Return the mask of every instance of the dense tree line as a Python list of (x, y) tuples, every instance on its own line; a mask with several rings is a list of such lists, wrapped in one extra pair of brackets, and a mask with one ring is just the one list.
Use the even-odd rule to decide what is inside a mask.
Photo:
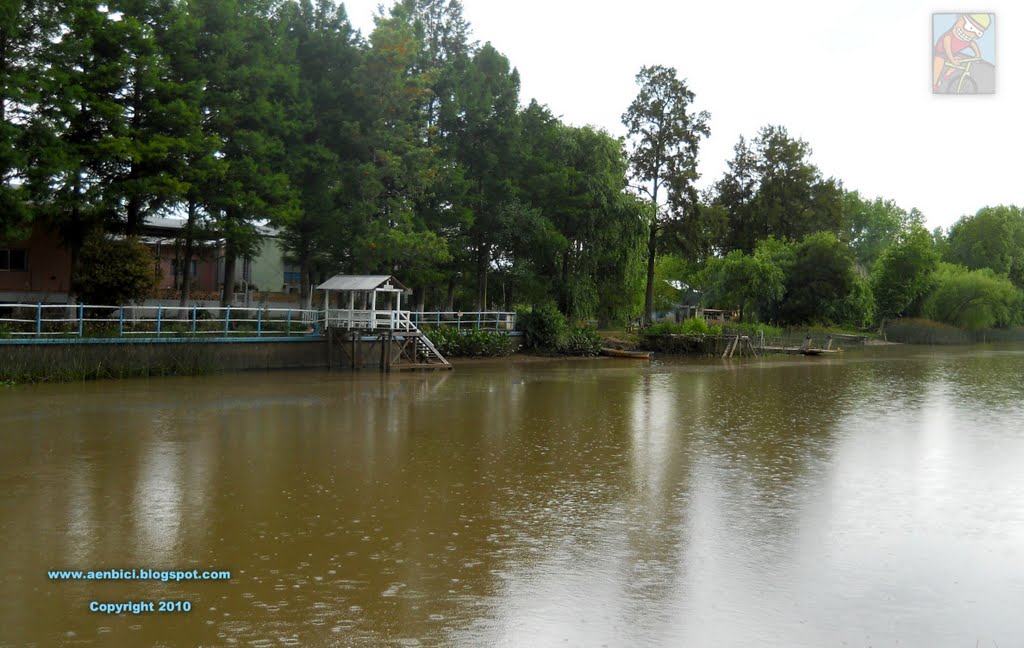
[[(192, 258), (200, 232), (215, 232), (225, 243), (225, 300), (234, 286), (235, 260), (251, 254), (259, 242), (257, 224), (277, 226), (291, 261), (300, 268), (306, 299), (318, 279), (332, 272), (395, 273), (414, 288), (416, 305), (469, 309), (553, 301), (572, 317), (624, 318), (633, 310), (649, 207), (626, 189), (627, 161), (619, 140), (598, 129), (566, 125), (539, 102), (521, 103), (518, 73), (494, 46), (474, 42), (458, 0), (402, 0), (376, 18), (375, 28), (366, 36), (353, 29), (342, 7), (325, 0), (18, 0), (5, 7), (0, 43), (0, 174), (0, 238), (24, 238), (33, 222), (59, 232), (78, 270), (84, 245), (96, 231), (134, 236), (148, 216), (168, 212), (188, 219), (182, 243), (185, 259)], [(188, 300), (186, 275), (181, 300)]]
[(704, 306), (738, 309), (743, 319), (783, 325), (824, 324), (875, 328), (896, 317), (919, 316), (971, 327), (1020, 325), (1024, 266), (1024, 217), (1017, 207), (992, 207), (962, 219), (947, 232), (926, 232), (923, 215), (880, 198), (868, 200), (813, 165), (810, 145), (776, 124), (739, 139), (723, 176), (697, 192), (699, 146), (710, 133), (711, 117), (675, 69), (654, 65), (639, 70), (637, 98), (623, 112), (624, 141), (596, 128), (567, 125), (540, 102), (523, 102), (518, 71), (493, 45), (475, 42), (458, 0), (401, 0), (379, 15), (369, 35), (353, 30), (342, 6), (320, 0), (13, 0), (0, 15), (0, 240), (25, 237), (34, 223), (58, 232), (71, 253), (73, 268), (98, 261), (96, 234), (136, 235), (148, 216), (171, 213), (184, 218), (182, 302), (188, 301), (190, 262), (200, 236), (213, 234), (225, 242), (225, 301), (233, 290), (236, 260), (251, 255), (260, 242), (257, 225), (268, 223), (279, 229), (290, 262), (300, 268), (305, 299), (319, 279), (335, 272), (397, 274), (414, 289), (415, 307), (472, 310), (549, 303), (573, 319), (624, 320), (666, 309), (681, 298), (664, 280), (683, 281)]

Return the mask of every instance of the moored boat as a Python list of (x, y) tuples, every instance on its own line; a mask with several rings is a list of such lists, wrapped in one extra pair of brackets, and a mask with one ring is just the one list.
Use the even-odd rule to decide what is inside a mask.
[(650, 359), (653, 352), (649, 351), (633, 351), (611, 348), (601, 348), (601, 354), (612, 357), (635, 359)]

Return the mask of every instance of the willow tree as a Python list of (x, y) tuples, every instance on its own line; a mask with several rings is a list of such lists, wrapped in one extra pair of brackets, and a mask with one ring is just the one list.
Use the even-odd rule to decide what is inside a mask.
[(697, 200), (694, 184), (698, 178), (697, 161), (700, 139), (709, 135), (708, 121), (710, 117), (706, 111), (694, 112), (692, 106), (695, 96), (674, 68), (661, 66), (644, 66), (635, 78), (641, 90), (622, 117), (632, 147), (629, 157), (632, 177), (638, 190), (649, 199), (653, 207), (649, 225), (647, 248), (647, 275), (644, 314), (645, 323), (650, 323), (653, 313), (655, 262), (659, 244), (659, 233), (673, 216), (693, 210)]

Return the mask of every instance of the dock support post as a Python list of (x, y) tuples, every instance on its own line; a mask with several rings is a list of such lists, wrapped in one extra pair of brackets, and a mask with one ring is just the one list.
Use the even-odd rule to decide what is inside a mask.
[(333, 367), (333, 356), (334, 336), (334, 332), (332, 329), (328, 329), (327, 332), (327, 365), (328, 371), (332, 371)]
[(123, 337), (124, 319), (124, 308), (122, 305), (119, 310), (119, 319), (118, 338)]
[(162, 320), (162, 305), (158, 305), (158, 308), (156, 322), (156, 335), (158, 338), (161, 336)]
[(37, 303), (36, 331), (37, 336), (41, 336), (42, 320), (41, 313), (42, 315), (41, 302)]
[(80, 338), (83, 336), (84, 324), (84, 304), (80, 303), (79, 306), (79, 320), (78, 335)]

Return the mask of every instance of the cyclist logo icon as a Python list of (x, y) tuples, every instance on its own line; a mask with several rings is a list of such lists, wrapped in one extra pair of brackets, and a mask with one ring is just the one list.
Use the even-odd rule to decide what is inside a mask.
[(936, 94), (991, 94), (995, 92), (995, 16), (989, 13), (954, 14), (933, 14), (933, 54), (932, 91)]

